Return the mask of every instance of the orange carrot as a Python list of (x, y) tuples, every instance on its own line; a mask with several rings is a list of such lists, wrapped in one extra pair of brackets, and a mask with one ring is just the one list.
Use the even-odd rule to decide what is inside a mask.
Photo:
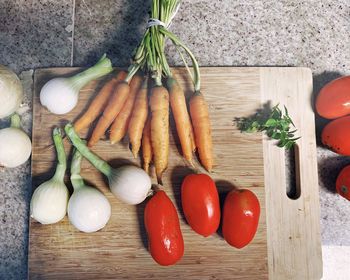
[(130, 88), (128, 83), (124, 81), (118, 83), (113, 93), (108, 102), (107, 106), (104, 111), (92, 133), (91, 137), (88, 143), (88, 146), (91, 147), (98, 142), (98, 141), (104, 134), (116, 117), (121, 110), (128, 96)]
[(190, 111), (194, 132), (195, 139), (198, 150), (200, 160), (205, 169), (210, 172), (212, 170), (213, 164), (212, 143), (210, 122), (208, 110), (208, 106), (203, 96), (200, 92), (196, 92), (191, 98), (190, 103)]
[(162, 86), (154, 86), (152, 89), (150, 99), (151, 121), (151, 138), (154, 161), (156, 171), (156, 175), (159, 183), (161, 184), (161, 178), (162, 174), (166, 169), (168, 164), (169, 148), (169, 96), (168, 92), (166, 88)]
[(121, 70), (117, 75), (107, 82), (101, 89), (95, 98), (93, 99), (88, 108), (85, 112), (74, 124), (74, 128), (76, 132), (78, 132), (84, 129), (90, 125), (98, 116), (106, 106), (109, 98), (112, 93), (118, 82), (126, 78), (127, 73)]
[(177, 132), (181, 145), (184, 158), (193, 166), (192, 158), (195, 148), (193, 130), (189, 114), (187, 110), (186, 102), (184, 92), (178, 83), (174, 78), (168, 78), (167, 85), (169, 92), (170, 103), (176, 126)]
[(141, 145), (142, 132), (144, 128), (148, 113), (148, 90), (147, 86), (148, 82), (147, 79), (145, 79), (138, 93), (137, 93), (129, 124), (128, 131), (131, 147), (132, 152), (135, 158), (136, 157)]
[(152, 155), (151, 136), (151, 120), (150, 115), (147, 120), (143, 130), (142, 141), (142, 145), (143, 163), (143, 167), (144, 169), (148, 174), (149, 170), (149, 166), (152, 159)]
[(119, 142), (125, 135), (127, 131), (128, 126), (134, 103), (136, 94), (139, 90), (141, 86), (142, 82), (142, 76), (138, 75), (135, 75), (132, 79), (130, 83), (130, 91), (126, 101), (122, 109), (113, 122), (111, 129), (110, 136), (110, 140), (112, 144)]

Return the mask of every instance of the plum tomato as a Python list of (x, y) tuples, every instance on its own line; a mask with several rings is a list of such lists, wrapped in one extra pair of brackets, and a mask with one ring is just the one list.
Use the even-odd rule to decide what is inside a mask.
[(341, 117), (350, 114), (350, 76), (346, 76), (334, 80), (325, 85), (321, 90), (316, 99), (316, 110), (320, 116), (329, 119), (333, 119)]
[(182, 183), (181, 190), (181, 198), (183, 211), (188, 223), (195, 232), (205, 237), (209, 236), (216, 232), (219, 226), (221, 213), (220, 208), (220, 204), (218, 192), (215, 183), (211, 178), (211, 177), (205, 174), (191, 174), (186, 176)]
[(344, 167), (339, 174), (336, 181), (336, 189), (339, 194), (348, 200), (350, 200), (350, 165), (349, 165), (345, 167)]
[(242, 248), (251, 242), (254, 237), (258, 227), (260, 212), (260, 206), (259, 201), (255, 194), (252, 191), (245, 189), (239, 190), (232, 190), (227, 196), (225, 200), (223, 210), (222, 229), (223, 237), (230, 245), (236, 248)]
[(146, 204), (144, 215), (144, 222), (147, 233), (150, 253), (154, 260), (159, 264), (165, 266), (172, 265), (181, 259), (184, 253), (184, 242), (176, 209), (172, 202), (163, 190), (158, 190)]
[(322, 133), (321, 137), (322, 139), (322, 143), (338, 154), (349, 156), (350, 154), (350, 116), (346, 116), (333, 120), (324, 127)]

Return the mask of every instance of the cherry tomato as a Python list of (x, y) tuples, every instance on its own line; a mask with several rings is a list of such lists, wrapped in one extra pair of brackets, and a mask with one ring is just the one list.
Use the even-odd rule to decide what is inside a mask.
[(150, 253), (155, 261), (159, 264), (165, 266), (174, 264), (181, 259), (184, 253), (184, 243), (178, 216), (175, 208), (172, 202), (163, 190), (158, 190), (155, 194), (146, 204), (144, 216), (144, 221), (148, 237)]
[(342, 169), (337, 178), (336, 183), (336, 189), (339, 194), (348, 200), (350, 200), (350, 165), (349, 165)]
[(329, 119), (333, 119), (341, 117), (350, 114), (350, 76), (345, 76), (332, 81), (323, 87), (317, 97), (316, 102), (316, 109), (319, 115), (325, 118)]
[(232, 246), (238, 248), (242, 248), (251, 242), (254, 237), (257, 230), (259, 220), (260, 212), (260, 206), (259, 201), (255, 194), (249, 190), (245, 189), (240, 190), (234, 190), (229, 193), (226, 198), (224, 204), (223, 212), (222, 231), (224, 239)]
[(214, 182), (207, 174), (191, 174), (186, 176), (182, 184), (181, 191), (182, 207), (187, 221), (194, 231), (203, 236), (206, 237), (216, 232), (220, 223), (220, 205), (218, 192)]
[(335, 152), (342, 155), (350, 156), (350, 116), (345, 116), (347, 117), (342, 117), (332, 121), (325, 126), (322, 132), (322, 143), (327, 146)]

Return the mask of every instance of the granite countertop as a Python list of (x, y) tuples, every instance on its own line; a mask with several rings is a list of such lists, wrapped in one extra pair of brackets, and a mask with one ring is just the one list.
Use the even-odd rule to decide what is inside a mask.
[[(223, 0), (219, 1), (201, 0), (184, 0), (171, 28), (194, 52), (201, 66), (303, 66), (311, 68), (314, 78), (314, 89), (315, 95), (325, 83), (337, 77), (350, 74), (350, 2), (346, 0), (293, 0), (267, 1)], [(0, 4), (0, 64), (7, 65), (19, 74), (26, 86), (26, 95), (25, 102), (30, 107), (24, 114), (24, 126), (27, 131), (31, 131), (31, 98), (32, 72), (27, 70), (38, 68), (57, 66), (88, 66), (94, 63), (102, 53), (107, 52), (115, 65), (127, 65), (131, 52), (138, 42), (144, 30), (150, 1), (136, 1), (42, 0), (33, 1), (15, 0), (2, 0)], [(28, 209), (31, 190), (30, 162), (19, 168), (0, 170), (0, 279), (25, 279), (27, 274)], [(333, 246), (350, 246), (350, 203), (335, 193), (334, 181), (341, 168), (350, 163), (350, 158), (340, 156), (319, 146), (318, 155), (320, 187), (321, 221), (322, 242), (324, 246), (324, 258), (332, 255)], [(181, 65), (181, 61), (174, 49), (169, 48), (170, 65)], [(316, 118), (317, 132), (325, 124), (324, 120)], [(8, 124), (8, 119), (0, 120), (0, 129)], [(342, 256), (349, 255), (349, 251), (342, 251)]]

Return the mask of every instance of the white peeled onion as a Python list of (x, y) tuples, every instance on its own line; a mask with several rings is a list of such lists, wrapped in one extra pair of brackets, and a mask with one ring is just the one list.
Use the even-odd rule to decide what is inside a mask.
[(68, 218), (72, 225), (76, 227), (80, 231), (88, 233), (95, 232), (103, 228), (108, 222), (111, 216), (111, 207), (109, 202), (102, 192), (90, 186), (85, 185), (84, 181), (80, 174), (82, 156), (80, 152), (75, 149), (71, 165), (71, 180), (74, 190), (72, 195), (69, 200), (68, 207)]
[(11, 127), (5, 128), (0, 130), (0, 166), (11, 168), (17, 167), (27, 161), (31, 154), (31, 143), (30, 139), (26, 133), (21, 129), (20, 122), (20, 118), (17, 114), (13, 114), (11, 118)]
[(74, 190), (72, 195), (69, 200), (68, 207), (68, 217), (70, 222), (79, 230), (86, 233), (95, 232), (105, 227), (109, 220), (111, 215), (111, 207), (109, 202), (105, 196), (98, 190), (92, 187), (88, 186), (84, 186)]
[(106, 162), (90, 151), (86, 145), (79, 137), (76, 133), (72, 124), (67, 124), (65, 127), (65, 131), (72, 143), (86, 159), (87, 159), (101, 172), (108, 178), (109, 186), (112, 193), (120, 200), (128, 204), (138, 204), (144, 201), (149, 194), (150, 193), (152, 184), (149, 175), (142, 169), (136, 166), (130, 165), (123, 166), (115, 169), (113, 168)]
[(58, 162), (54, 176), (49, 180), (41, 184), (33, 193), (30, 204), (30, 216), (34, 219), (42, 224), (53, 224), (63, 219), (66, 214), (69, 195), (68, 189), (64, 183), (64, 177), (66, 169), (66, 157), (62, 140), (61, 132), (59, 128), (55, 128), (53, 131), (53, 138), (57, 154)]
[(3, 118), (9, 116), (15, 112), (19, 107), (23, 99), (23, 88), (21, 82), (16, 74), (11, 70), (7, 67), (0, 65), (0, 118)]
[(113, 194), (119, 199), (125, 203), (135, 205), (140, 203), (144, 201), (148, 195), (150, 191), (152, 183), (150, 178), (148, 174), (142, 169), (138, 167), (131, 165), (126, 165), (113, 170), (112, 175), (108, 177), (110, 189)]
[(72, 88), (72, 83), (69, 79), (65, 78), (54, 78), (45, 84), (41, 90), (40, 97), (40, 103), (48, 109), (51, 113), (56, 114), (65, 114), (71, 111), (76, 105), (78, 101), (79, 89)]
[(42, 224), (52, 224), (58, 222), (63, 219), (66, 214), (67, 206), (69, 195), (68, 190), (65, 184), (60, 180), (52, 178), (51, 180), (45, 182), (35, 189), (31, 200), (30, 209), (30, 213), (31, 217)]
[(40, 103), (48, 109), (51, 113), (58, 114), (65, 114), (71, 111), (76, 105), (78, 101), (79, 93), (80, 89), (88, 83), (93, 80), (103, 76), (109, 73), (113, 70), (111, 62), (104, 54), (98, 62), (93, 66), (71, 77), (66, 77), (54, 78), (48, 81), (42, 88), (40, 94)]

